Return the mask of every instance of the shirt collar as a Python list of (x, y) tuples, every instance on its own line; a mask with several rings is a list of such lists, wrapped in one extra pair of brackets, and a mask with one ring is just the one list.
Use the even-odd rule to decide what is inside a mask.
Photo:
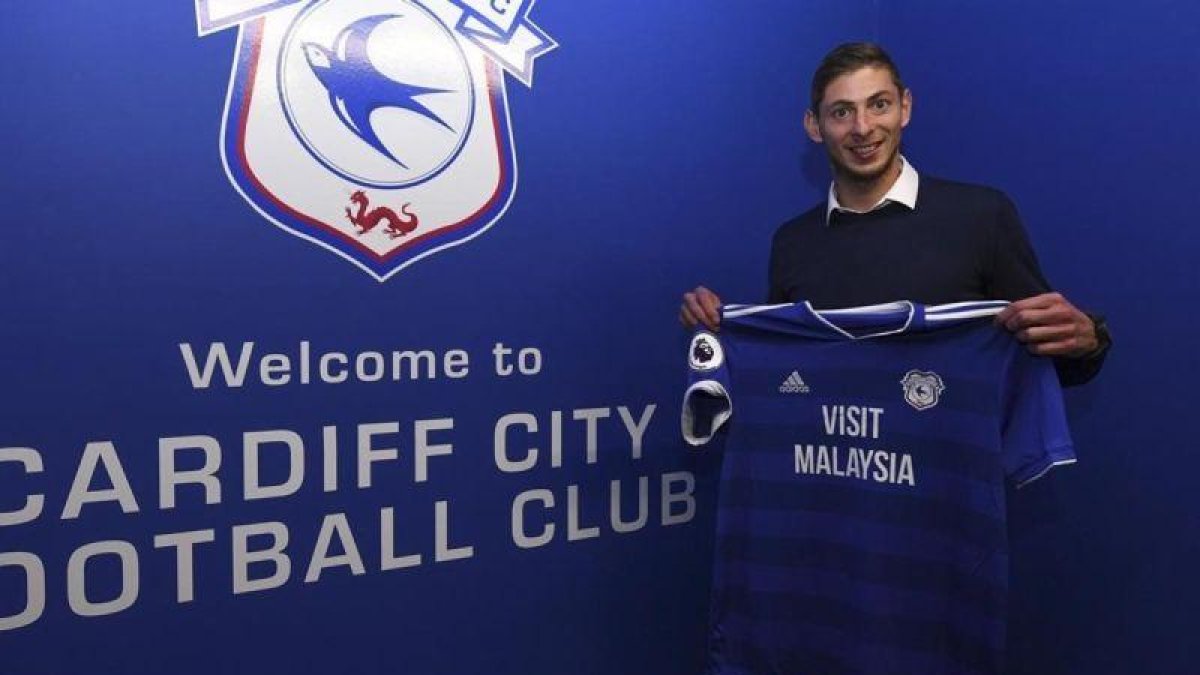
[[(901, 155), (902, 170), (899, 176), (888, 191), (879, 201), (866, 212), (873, 211), (894, 202), (902, 204), (912, 210), (916, 208), (917, 197), (919, 185), (919, 174), (905, 158)], [(830, 223), (830, 217), (835, 210), (856, 213), (863, 213), (840, 205), (836, 195), (835, 184), (831, 182), (829, 189), (827, 201), (826, 224)]]

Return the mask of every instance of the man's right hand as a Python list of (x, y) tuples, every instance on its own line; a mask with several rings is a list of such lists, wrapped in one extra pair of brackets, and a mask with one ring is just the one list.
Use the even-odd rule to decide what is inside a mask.
[(701, 285), (697, 288), (684, 294), (680, 312), (680, 319), (682, 324), (689, 329), (694, 328), (698, 324), (702, 324), (714, 331), (718, 330), (721, 318), (721, 299), (714, 293)]

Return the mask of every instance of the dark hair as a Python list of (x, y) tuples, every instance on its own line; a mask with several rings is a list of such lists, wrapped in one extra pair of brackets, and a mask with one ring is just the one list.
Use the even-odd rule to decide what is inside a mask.
[(819, 109), (825, 90), (832, 81), (841, 76), (858, 70), (865, 67), (884, 67), (890, 72), (893, 81), (902, 95), (906, 90), (896, 66), (886, 51), (876, 44), (867, 42), (843, 43), (836, 47), (825, 56), (814, 73), (811, 88), (811, 111), (819, 117)]

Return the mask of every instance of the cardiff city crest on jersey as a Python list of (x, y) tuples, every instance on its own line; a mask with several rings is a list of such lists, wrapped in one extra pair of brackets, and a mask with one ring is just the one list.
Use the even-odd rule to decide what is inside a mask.
[(916, 410), (925, 410), (936, 406), (939, 401), (940, 396), (945, 390), (945, 385), (937, 373), (917, 370), (909, 370), (900, 382), (903, 388), (905, 401)]
[(557, 45), (528, 19), (534, 0), (195, 0), (201, 35), (236, 25), (240, 29), (223, 122), (221, 148), (226, 171), (235, 188), (264, 218), (286, 231), (336, 253), (382, 281), (416, 261), (474, 239), (502, 217), (516, 190), (517, 164), (507, 100), (505, 72), (530, 86), (535, 59)]

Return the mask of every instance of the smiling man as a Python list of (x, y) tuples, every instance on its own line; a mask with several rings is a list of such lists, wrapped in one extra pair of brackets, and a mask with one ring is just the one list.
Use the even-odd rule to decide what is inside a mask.
[[(808, 301), (818, 308), (852, 307), (905, 299), (930, 304), (992, 299), (1013, 301), (995, 320), (1016, 335), (1035, 354), (1054, 357), (1063, 384), (1079, 384), (1092, 378), (1099, 370), (1110, 343), (1103, 321), (1079, 310), (1046, 283), (1013, 203), (998, 190), (922, 176), (900, 153), (902, 133), (912, 116), (913, 98), (885, 50), (869, 42), (839, 45), (824, 58), (813, 76), (810, 108), (805, 112), (804, 127), (811, 140), (825, 146), (833, 176), (826, 201), (779, 227), (772, 243), (769, 270), (769, 303)], [(689, 328), (701, 323), (715, 330), (720, 322), (721, 299), (703, 285), (684, 295), (679, 318)]]

